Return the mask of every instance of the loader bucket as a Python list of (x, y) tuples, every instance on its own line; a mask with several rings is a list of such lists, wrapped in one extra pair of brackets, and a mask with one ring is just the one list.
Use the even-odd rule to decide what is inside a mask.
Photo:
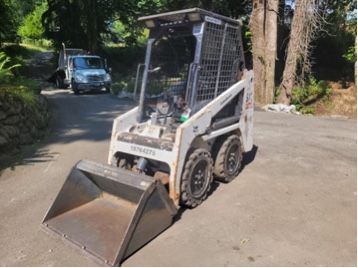
[(119, 265), (122, 261), (171, 225), (173, 217), (177, 211), (174, 205), (162, 183), (150, 177), (114, 167), (100, 164), (86, 160), (82, 160), (73, 168), (52, 205), (49, 209), (43, 221), (44, 226), (60, 235), (64, 238), (79, 246), (85, 251), (89, 253), (107, 265)]

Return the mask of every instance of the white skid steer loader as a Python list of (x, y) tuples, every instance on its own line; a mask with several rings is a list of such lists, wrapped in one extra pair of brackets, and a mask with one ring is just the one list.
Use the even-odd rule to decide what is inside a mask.
[(172, 224), (173, 217), (177, 212), (179, 206), (194, 208), (207, 198), (213, 179), (228, 182), (237, 176), (241, 168), (242, 154), (251, 150), (253, 145), (252, 137), (254, 104), (253, 95), (253, 72), (245, 70), (240, 22), (202, 9), (194, 8), (139, 18), (150, 31), (143, 70), (137, 77), (141, 82), (139, 105), (114, 120), (108, 160), (109, 166), (85, 160), (80, 161), (75, 165), (43, 221), (46, 230), (51, 230), (77, 245), (107, 265), (117, 265)]

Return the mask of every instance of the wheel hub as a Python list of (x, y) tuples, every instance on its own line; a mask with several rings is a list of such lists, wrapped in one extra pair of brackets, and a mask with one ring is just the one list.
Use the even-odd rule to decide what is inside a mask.
[(191, 191), (194, 196), (199, 196), (205, 191), (208, 163), (204, 160), (200, 160), (195, 166), (192, 173), (191, 186), (190, 184)]
[(228, 151), (226, 164), (228, 173), (231, 174), (235, 173), (237, 168), (239, 164), (239, 149), (237, 145), (235, 144), (233, 145), (232, 145)]

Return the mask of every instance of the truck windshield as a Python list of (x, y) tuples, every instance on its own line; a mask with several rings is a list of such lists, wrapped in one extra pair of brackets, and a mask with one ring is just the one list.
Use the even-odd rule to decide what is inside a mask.
[(101, 58), (93, 57), (75, 57), (73, 63), (75, 68), (80, 69), (103, 69), (104, 67), (103, 61)]

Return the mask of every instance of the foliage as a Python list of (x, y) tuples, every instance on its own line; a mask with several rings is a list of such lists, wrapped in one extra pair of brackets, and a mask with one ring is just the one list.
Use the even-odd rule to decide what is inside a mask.
[(332, 90), (330, 89), (325, 81), (318, 81), (313, 77), (311, 76), (306, 86), (304, 87), (294, 87), (292, 91), (292, 95), (291, 104), (294, 104), (296, 106), (297, 110), (303, 113), (314, 113), (314, 109), (311, 107), (309, 105), (320, 99), (329, 98)]
[(13, 69), (21, 66), (20, 64), (16, 64), (9, 66), (5, 66), (10, 62), (10, 58), (3, 52), (0, 52), (0, 84), (3, 83), (8, 82), (13, 75), (14, 74), (10, 71)]
[(19, 22), (19, 17), (17, 11), (17, 7), (13, 0), (0, 0), (0, 47), (3, 42), (10, 41), (14, 41), (16, 38), (16, 33)]
[(354, 81), (354, 62), (356, 57), (355, 54), (355, 40), (357, 29), (356, 18), (357, 20), (356, 12), (357, 0), (330, 0), (328, 1), (322, 1), (321, 4), (322, 16), (324, 16), (326, 23), (324, 26), (324, 30), (315, 44), (315, 49), (313, 55), (314, 61), (317, 63), (313, 66), (313, 70), (318, 79), (329, 80), (339, 80), (341, 79)]
[(8, 101), (12, 99), (19, 99), (23, 100), (26, 104), (30, 105), (34, 104), (35, 100), (35, 95), (33, 91), (28, 88), (29, 87), (22, 85), (23, 86), (18, 86), (10, 85), (12, 86), (6, 85), (8, 86), (0, 86), (0, 98), (4, 98), (2, 96), (6, 95), (10, 97), (7, 97)]
[(346, 53), (344, 55), (343, 53), (343, 58), (347, 60), (347, 61), (352, 63), (356, 62), (357, 59), (356, 54), (356, 46), (354, 45), (348, 48)]
[[(116, 82), (112, 83), (112, 94), (116, 95), (120, 92), (124, 92), (122, 91), (128, 92), (132, 92), (134, 91), (135, 81), (135, 77), (129, 75), (127, 76), (114, 75), (113, 80)], [(140, 85), (139, 85), (137, 90), (137, 94), (140, 89)]]
[(47, 10), (48, 6), (47, 7), (47, 2), (42, 2), (41, 4), (37, 5), (35, 9), (25, 17), (23, 21), (18, 30), (18, 34), (23, 38), (32, 39), (40, 39), (43, 37), (44, 29), (41, 20), (43, 13)]
[(135, 76), (136, 69), (138, 64), (144, 60), (145, 51), (145, 47), (140, 45), (136, 46), (125, 46), (109, 47), (105, 47), (101, 50), (99, 54), (104, 57), (107, 58), (109, 66), (111, 66), (115, 73), (119, 73), (122, 77), (130, 75)]
[[(45, 29), (45, 36), (53, 41), (56, 48), (60, 48), (63, 41), (67, 45), (73, 47), (79, 47), (87, 49), (93, 52), (97, 50), (102, 41), (102, 35), (109, 32), (110, 24), (114, 21), (118, 9), (126, 11), (126, 5), (122, 1), (108, 0), (103, 1), (99, 0), (80, 0), (76, 1), (66, 0), (48, 0), (48, 10), (43, 14), (42, 19)], [(128, 1), (132, 3), (136, 1)]]

